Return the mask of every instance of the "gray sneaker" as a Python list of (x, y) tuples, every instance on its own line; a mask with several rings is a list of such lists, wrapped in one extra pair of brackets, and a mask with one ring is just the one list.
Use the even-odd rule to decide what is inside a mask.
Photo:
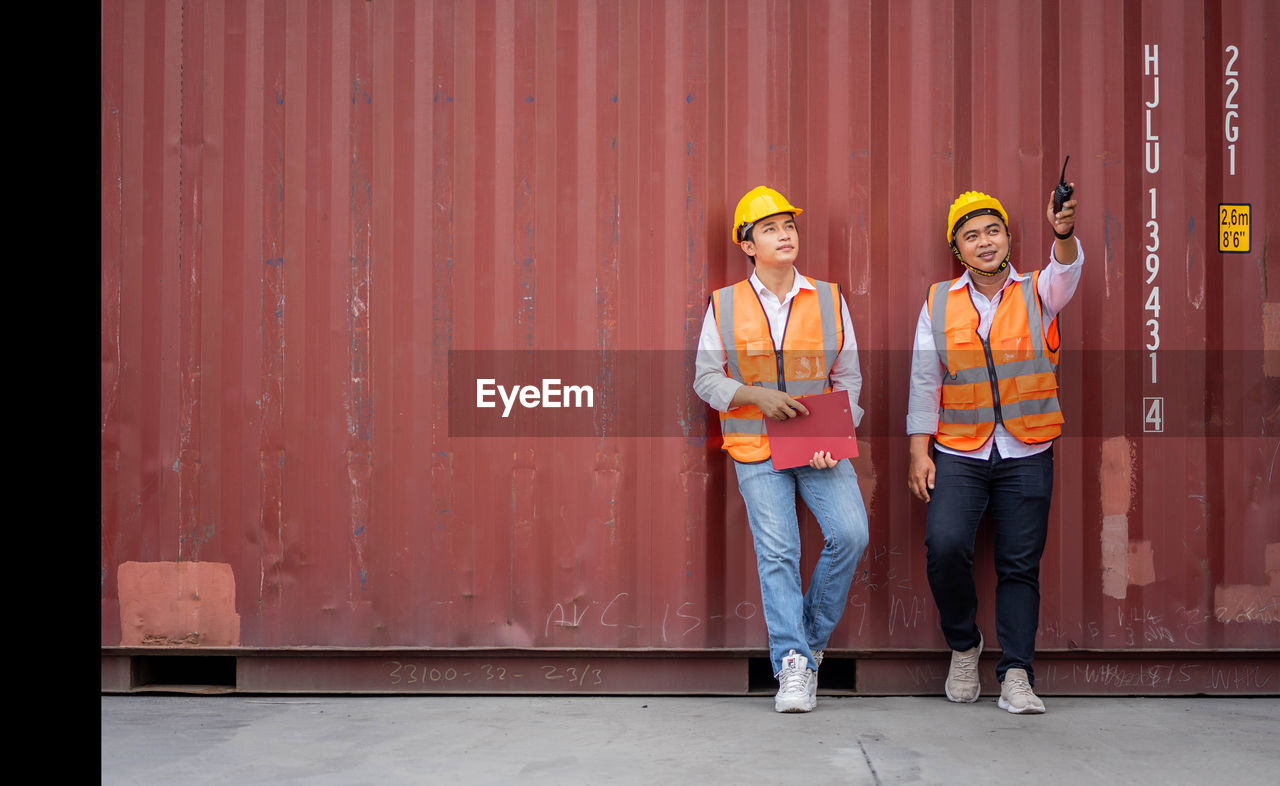
[(1039, 714), (1045, 712), (1045, 706), (1041, 699), (1034, 693), (1025, 670), (1020, 668), (1010, 668), (1005, 673), (998, 702), (999, 707), (1015, 714)]
[(809, 712), (814, 708), (815, 703), (810, 686), (814, 681), (815, 673), (807, 668), (809, 660), (792, 649), (782, 660), (782, 667), (776, 676), (780, 686), (775, 698), (775, 711), (782, 713)]
[(981, 633), (979, 643), (974, 647), (964, 651), (952, 651), (950, 667), (944, 687), (946, 697), (952, 702), (969, 703), (977, 701), (980, 691), (980, 684), (978, 672), (978, 664), (983, 645)]

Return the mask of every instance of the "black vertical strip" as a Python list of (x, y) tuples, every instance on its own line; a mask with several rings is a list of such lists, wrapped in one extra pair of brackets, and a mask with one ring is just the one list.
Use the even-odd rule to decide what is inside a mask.
[[(1138, 361), (1125, 365), (1125, 396), (1142, 401), (1146, 380), (1151, 379), (1143, 335), (1143, 304), (1146, 300), (1147, 275), (1143, 273), (1144, 247), (1148, 235), (1142, 231), (1150, 209), (1146, 189), (1156, 184), (1147, 182), (1147, 170), (1143, 160), (1143, 139), (1146, 133), (1142, 117), (1147, 105), (1143, 92), (1149, 78), (1142, 75), (1146, 72), (1146, 45), (1153, 42), (1144, 40), (1142, 33), (1142, 0), (1124, 0), (1124, 132), (1125, 168), (1123, 213), (1120, 220), (1123, 224), (1125, 243), (1120, 248), (1120, 266), (1135, 273), (1124, 277), (1124, 313), (1134, 315), (1124, 322), (1124, 347), (1134, 347)], [(1137, 460), (1133, 472), (1139, 472), (1142, 465), (1142, 407), (1125, 406), (1124, 431), (1137, 446)], [(1142, 508), (1142, 494), (1134, 496), (1134, 507)]]
[[(893, 105), (890, 100), (889, 65), (891, 61), (889, 2), (870, 2), (868, 11), (866, 32), (860, 37), (869, 47), (869, 106), (887, 111), (870, 111), (864, 120), (869, 146), (867, 215), (870, 292), (891, 292), (904, 283), (894, 276), (893, 265), (876, 264), (880, 260), (887, 260), (898, 245), (891, 236), (889, 227), (890, 211), (890, 127)], [(869, 432), (892, 422), (890, 413), (906, 402), (898, 381), (909, 379), (909, 371), (885, 364), (890, 373), (875, 373), (875, 353), (869, 353), (860, 403), (866, 411), (863, 422)], [(876, 522), (910, 520), (909, 531), (923, 537), (926, 506), (911, 504), (910, 500), (897, 501), (896, 495), (876, 495), (867, 510), (873, 541), (883, 532), (892, 542), (903, 536)], [(890, 443), (887, 457), (878, 458), (872, 465), (878, 475), (887, 467), (907, 467), (907, 439), (895, 438)], [(868, 619), (888, 619), (891, 613), (889, 593), (867, 593)], [(878, 335), (879, 324), (869, 320), (862, 337), (869, 347), (891, 341), (888, 336)], [(915, 215), (910, 206), (899, 206), (898, 220), (905, 221)], [(896, 410), (904, 413), (898, 423), (905, 423), (905, 410)], [(876, 401), (876, 406), (861, 403)], [(888, 431), (899, 435), (903, 431)]]
[[(840, 339), (837, 349), (837, 358), (842, 350), (845, 342), (844, 330), (843, 327), (845, 314), (848, 313), (842, 291), (838, 282), (833, 282), (835, 287), (835, 308), (836, 314), (835, 318), (839, 327), (839, 334)], [(853, 322), (850, 314), (850, 324)]]
[[(811, 143), (808, 114), (809, 92), (811, 86), (820, 96), (826, 85), (810, 86), (808, 75), (809, 36), (808, 7), (806, 3), (793, 3), (788, 6), (788, 83), (787, 172), (786, 193), (806, 200), (802, 205), (812, 204), (816, 201), (810, 198), (808, 173), (811, 160), (807, 152)], [(808, 265), (817, 267), (816, 255), (810, 252)], [(823, 213), (830, 210), (830, 205), (823, 205), (819, 208)], [(819, 166), (826, 166), (828, 162), (820, 162)]]
[[(1122, 230), (1119, 234), (1122, 242), (1113, 245), (1118, 258), (1112, 263), (1133, 274), (1124, 275), (1121, 305), (1123, 346), (1135, 350), (1126, 354), (1131, 360), (1123, 365), (1123, 396), (1126, 403), (1121, 409), (1123, 433), (1134, 451), (1133, 473), (1140, 478), (1144, 464), (1141, 402), (1149, 373), (1144, 347), (1142, 310), (1145, 299), (1145, 276), (1143, 268), (1145, 234), (1141, 231), (1146, 221), (1145, 172), (1143, 159), (1144, 47), (1141, 0), (1124, 0), (1122, 15), (1122, 163), (1123, 179), (1121, 204), (1115, 208)], [(1082, 558), (1089, 568), (1085, 587), (1100, 587), (1102, 559), (1100, 537), (1087, 537), (1082, 544)], [(1081, 599), (1083, 620), (1105, 620), (1104, 609), (1114, 602), (1097, 592), (1085, 591)], [(1143, 494), (1135, 493), (1130, 504), (1130, 521), (1141, 521)], [(1090, 526), (1102, 527), (1104, 513), (1100, 503), (1084, 509), (1095, 514), (1089, 520)], [(1101, 458), (1103, 439), (1089, 439), (1086, 455)], [(1089, 481), (1097, 484), (1097, 499), (1101, 499), (1100, 477)], [(1110, 626), (1102, 625), (1104, 635)], [(1108, 434), (1105, 430), (1090, 433)]]
[[(725, 0), (710, 0), (707, 4), (706, 66), (707, 70), (707, 193), (704, 232), (707, 257), (707, 285), (726, 284), (730, 248), (727, 238), (731, 220), (727, 176), (730, 166), (727, 160), (728, 67), (726, 57), (729, 50), (728, 31), (728, 11)], [(705, 570), (704, 589), (708, 604), (720, 603), (724, 607), (729, 582), (724, 579), (727, 575), (728, 531), (739, 522), (727, 522), (726, 502), (736, 477), (727, 453), (722, 451), (718, 416), (705, 405), (702, 410), (707, 413), (707, 438), (703, 445), (703, 459), (707, 474), (703, 510), (707, 562)], [(723, 632), (709, 637), (708, 646), (724, 646)], [(733, 261), (741, 266), (740, 256), (734, 255)]]
[[(954, 179), (951, 190), (951, 197), (973, 187), (972, 83), (973, 79), (973, 12), (971, 0), (956, 0), (953, 12), (953, 89), (954, 133), (955, 147), (953, 157), (954, 163)], [(945, 217), (948, 204), (939, 205), (937, 215)]]
[[(1144, 87), (1150, 78), (1145, 77), (1145, 45), (1152, 42), (1143, 39), (1141, 0), (1125, 0), (1123, 44), (1125, 64), (1123, 126), (1125, 158), (1123, 191), (1122, 236), (1127, 241), (1121, 246), (1120, 263), (1125, 270), (1132, 270), (1134, 275), (1124, 275), (1123, 312), (1133, 315), (1124, 322), (1124, 346), (1134, 348), (1137, 361), (1125, 364), (1125, 397), (1140, 402), (1150, 376), (1143, 329), (1143, 306), (1145, 299), (1144, 247), (1147, 237), (1143, 230), (1149, 211), (1147, 191), (1155, 182), (1148, 183), (1144, 165), (1145, 107)], [(1137, 452), (1134, 470), (1139, 476), (1143, 463), (1142, 438), (1142, 406), (1125, 406), (1124, 432), (1135, 443)], [(1135, 512), (1141, 513), (1141, 495), (1134, 495)], [(1169, 51), (1169, 55), (1177, 57), (1177, 53)]]
[[(975, 324), (974, 334), (979, 340), (983, 347), (992, 395), (995, 418), (995, 422), (1003, 424), (997, 374), (994, 361), (989, 342), (989, 332), (996, 318), (993, 311), (992, 324), (989, 328), (988, 337), (984, 339), (978, 329), (982, 319), (982, 314), (973, 299), (974, 286), (966, 287), (970, 303), (979, 321)], [(1001, 296), (1001, 302), (995, 306), (997, 311), (1004, 305), (1006, 299)], [(951, 374), (951, 378), (955, 379), (955, 374)]]
[[(1224, 334), (1223, 255), (1216, 251), (1217, 206), (1224, 194), (1224, 132), (1223, 128), (1224, 86), (1221, 0), (1206, 0), (1204, 5), (1205, 163), (1205, 203), (1202, 214), (1205, 230), (1199, 233), (1206, 245), (1202, 257), (1207, 265), (1205, 307), (1206, 338), (1204, 422), (1206, 468), (1206, 538), (1208, 567), (1202, 596), (1205, 607), (1213, 609), (1214, 588), (1224, 579), (1225, 505), (1225, 473), (1224, 406), (1225, 384), (1223, 364)], [(1205, 645), (1215, 649), (1224, 646), (1224, 626), (1209, 622)]]
[[(1040, 129), (1044, 154), (1041, 164), (1041, 191), (1035, 196), (1048, 202), (1047, 193), (1060, 176), (1063, 159), (1078, 145), (1078, 140), (1063, 139), (1061, 133), (1063, 115), (1061, 89), (1062, 49), (1059, 0), (1044, 0), (1042, 7), (1042, 43), (1041, 58), (1042, 80)], [(1091, 379), (1090, 372), (1096, 373), (1097, 369), (1085, 368), (1085, 376), (1080, 376), (1080, 370), (1068, 370), (1068, 374), (1075, 379)], [(1031, 257), (1022, 262), (1024, 271), (1040, 268), (1043, 263)], [(1043, 336), (1045, 331), (1042, 318), (1037, 322)], [(1079, 434), (1081, 423), (1074, 424), (1074, 433)], [(1038, 289), (1033, 280), (1033, 288), (1039, 301)], [(1041, 202), (1032, 201), (1037, 210)], [(1094, 193), (1101, 193), (1100, 183)], [(1045, 226), (1032, 221), (1032, 226)], [(1024, 249), (1030, 245), (1024, 239)], [(1059, 380), (1063, 369), (1058, 368)]]
[(774, 351), (776, 363), (777, 389), (784, 392), (786, 391), (783, 367), (783, 355), (779, 347), (783, 345), (785, 341), (786, 325), (789, 321), (790, 311), (790, 303), (788, 306), (787, 319), (784, 323), (783, 336), (781, 342), (775, 342), (767, 312), (758, 293), (752, 285), (750, 288), (758, 301), (766, 327), (769, 332), (771, 347)]
[[(1040, 128), (1044, 154), (1041, 167), (1041, 181), (1045, 184), (1056, 183), (1060, 172), (1061, 160), (1071, 151), (1062, 147), (1063, 141), (1060, 136), (1062, 115), (1060, 90), (1061, 46), (1059, 23), (1059, 0), (1044, 0), (1042, 7), (1041, 30), (1041, 59), (1042, 79)], [(1047, 191), (1051, 189), (1051, 184), (1044, 187), (1046, 195), (1036, 194), (1047, 202)]]

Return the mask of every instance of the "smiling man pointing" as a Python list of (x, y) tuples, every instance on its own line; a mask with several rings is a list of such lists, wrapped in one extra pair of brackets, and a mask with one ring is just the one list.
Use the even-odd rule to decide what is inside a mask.
[(1013, 713), (1043, 713), (1046, 706), (1034, 692), (1033, 661), (1039, 609), (1039, 566), (1046, 540), (1053, 481), (1053, 440), (1060, 435), (1063, 418), (1057, 394), (1058, 315), (1072, 297), (1080, 278), (1084, 255), (1074, 234), (1076, 200), (1066, 201), (1058, 212), (1050, 201), (1045, 214), (1056, 238), (1046, 267), (1024, 274), (1013, 269), (1008, 214), (997, 198), (969, 190), (956, 197), (948, 212), (945, 239), (966, 270), (957, 278), (932, 284), (918, 319), (914, 340), (907, 428), (910, 439), (909, 489), (928, 505), (926, 524), (927, 573), (944, 637), (953, 654), (944, 690), (949, 701), (977, 702), (980, 691), (978, 665), (984, 639), (976, 624), (977, 598), (973, 569), (976, 532), (985, 511), (990, 510), (993, 523), (996, 574), (996, 634), (1003, 651), (995, 673), (1002, 686), (998, 706)]

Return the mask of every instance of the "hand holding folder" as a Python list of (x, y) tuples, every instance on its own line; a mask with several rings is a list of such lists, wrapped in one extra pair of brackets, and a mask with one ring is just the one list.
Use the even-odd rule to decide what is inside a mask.
[(800, 399), (810, 413), (779, 421), (766, 420), (766, 427), (774, 469), (780, 469), (807, 465), (817, 451), (828, 451), (833, 459), (852, 458), (858, 455), (851, 408), (847, 390), (808, 396)]

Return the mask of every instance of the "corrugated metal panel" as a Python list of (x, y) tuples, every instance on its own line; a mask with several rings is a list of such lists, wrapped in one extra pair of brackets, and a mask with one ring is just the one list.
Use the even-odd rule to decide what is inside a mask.
[[(1028, 3), (1021, 0), (745, 2), (201, 2), (108, 0), (102, 4), (102, 645), (300, 647), (764, 648), (765, 634), (745, 513), (708, 410), (691, 392), (688, 359), (710, 290), (746, 275), (727, 230), (736, 196), (763, 181), (805, 208), (803, 272), (840, 282), (851, 304), (866, 380), (858, 468), (872, 521), (871, 543), (833, 649), (935, 649), (943, 646), (923, 569), (924, 508), (906, 492), (905, 415), (910, 336), (927, 283), (955, 274), (937, 231), (951, 196), (968, 187), (997, 193), (1012, 210), (1016, 253), (1033, 265), (1050, 245), (1042, 208), (1066, 153), (1079, 198), (1088, 272), (1064, 319), (1066, 436), (1061, 440), (1039, 645), (1045, 649), (1194, 650), (1280, 647), (1280, 480), (1277, 476), (1280, 273), (1265, 249), (1275, 226), (1277, 110), (1279, 9), (1265, 0)], [(528, 429), (503, 437), (457, 420), (469, 387), (446, 372), (484, 360), (516, 377), (579, 361), (594, 369), (595, 427), (559, 437)], [(1252, 254), (1219, 255), (1215, 242), (1218, 202), (1251, 204)], [(1163, 397), (1166, 432), (1143, 433), (1145, 397)], [(990, 556), (981, 562), (982, 625), (992, 629)], [(804, 520), (807, 571), (820, 541), (815, 522)], [(1151, 382), (1149, 318), (1158, 320), (1157, 379)], [(1144, 267), (1158, 236), (1158, 272)]]

